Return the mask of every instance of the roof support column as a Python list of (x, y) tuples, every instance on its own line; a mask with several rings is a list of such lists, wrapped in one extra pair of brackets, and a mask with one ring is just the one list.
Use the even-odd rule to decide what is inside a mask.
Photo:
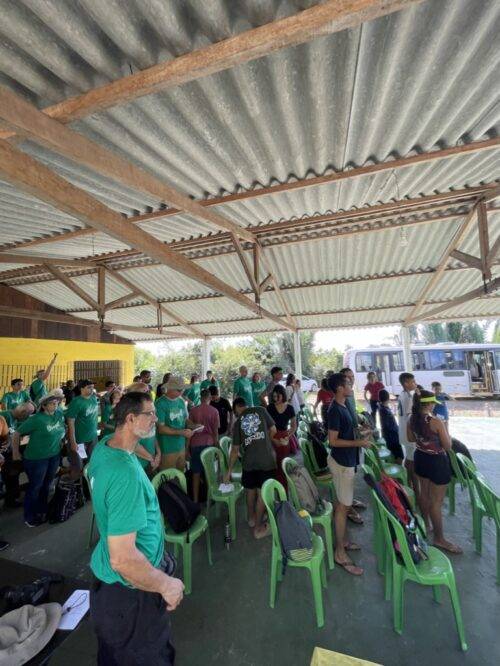
[(300, 331), (297, 330), (293, 332), (294, 352), (294, 365), (296, 378), (300, 379), (302, 382), (302, 360), (300, 340)]
[(401, 326), (401, 338), (403, 350), (403, 363), (404, 371), (409, 372), (413, 370), (412, 358), (410, 344), (410, 334), (408, 326)]
[(202, 341), (202, 371), (203, 379), (205, 379), (207, 371), (211, 368), (211, 338), (205, 337)]

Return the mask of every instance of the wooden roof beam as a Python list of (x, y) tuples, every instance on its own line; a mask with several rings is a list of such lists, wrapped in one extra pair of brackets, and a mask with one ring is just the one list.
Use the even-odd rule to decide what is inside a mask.
[(107, 303), (105, 306), (105, 311), (107, 311), (119, 308), (127, 303), (133, 299), (139, 296), (139, 294), (136, 290), (132, 292)]
[(54, 266), (46, 264), (45, 267), (56, 279), (62, 283), (93, 309), (100, 313), (101, 310), (100, 305), (72, 280), (60, 270)]
[[(293, 15), (244, 32), (227, 39), (146, 69), (46, 108), (43, 112), (48, 116), (67, 123), (120, 104), (124, 104), (143, 96), (166, 90), (260, 58), (281, 49), (303, 43), (319, 37), (357, 26), (363, 23), (416, 4), (423, 0), (353, 0), (349, 2), (330, 0)], [(0, 138), (8, 138), (5, 134)]]
[(87, 261), (74, 259), (45, 257), (41, 256), (18, 254), (6, 253), (0, 252), (0, 264), (5, 263), (16, 263), (29, 265), (64, 266), (88, 268), (90, 263)]
[(7, 181), (47, 203), (141, 252), (178, 272), (206, 285), (215, 291), (223, 294), (243, 307), (250, 310), (259, 316), (269, 318), (286, 328), (293, 329), (288, 322), (275, 314), (261, 308), (249, 298), (208, 271), (184, 256), (172, 250), (160, 242), (154, 237), (124, 220), (120, 214), (115, 212), (87, 193), (73, 185), (36, 160), (4, 141), (0, 141), (0, 172)]

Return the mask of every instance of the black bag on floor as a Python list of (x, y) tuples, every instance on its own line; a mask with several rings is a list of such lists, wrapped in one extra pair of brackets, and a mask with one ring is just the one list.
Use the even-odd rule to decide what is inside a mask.
[(162, 513), (166, 521), (175, 533), (187, 532), (194, 523), (200, 512), (200, 508), (198, 504), (194, 503), (175, 481), (164, 481), (160, 486), (157, 493), (158, 499)]
[(47, 516), (49, 523), (57, 523), (64, 522), (70, 518), (75, 512), (85, 504), (85, 498), (83, 492), (82, 484), (80, 479), (76, 480), (67, 479), (61, 477), (57, 480), (54, 494), (48, 505), (48, 512)]
[(314, 456), (319, 469), (325, 469), (327, 465), (328, 454), (323, 442), (326, 440), (327, 434), (325, 427), (318, 421), (312, 421), (309, 427)]

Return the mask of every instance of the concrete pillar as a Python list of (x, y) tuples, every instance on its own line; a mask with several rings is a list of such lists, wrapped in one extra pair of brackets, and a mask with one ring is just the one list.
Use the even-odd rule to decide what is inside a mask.
[(293, 332), (294, 350), (294, 366), (295, 374), (297, 378), (302, 379), (302, 361), (300, 341), (300, 332), (298, 331)]
[(412, 372), (413, 368), (411, 351), (410, 344), (410, 338), (409, 327), (405, 326), (401, 326), (401, 336), (403, 351), (403, 360), (404, 370), (407, 372)]
[(205, 337), (202, 342), (202, 380), (206, 379), (206, 373), (211, 367), (211, 338)]

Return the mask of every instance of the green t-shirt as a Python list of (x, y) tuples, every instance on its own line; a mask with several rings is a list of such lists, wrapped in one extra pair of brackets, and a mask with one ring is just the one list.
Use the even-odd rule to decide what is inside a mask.
[(46, 385), (44, 381), (38, 378), (35, 378), (31, 385), (31, 392), (33, 393), (34, 399), (35, 404), (38, 406), (40, 399), (48, 393)]
[(261, 395), (264, 391), (266, 387), (266, 382), (262, 380), (258, 382), (251, 382), (252, 387), (253, 403), (254, 406), (261, 406), (262, 404), (260, 398)]
[(29, 441), (24, 452), (24, 458), (31, 460), (37, 460), (49, 458), (59, 454), (61, 450), (61, 441), (65, 433), (65, 424), (63, 414), (57, 411), (52, 416), (44, 412), (39, 412), (31, 416), (20, 424), (17, 429), (18, 433), (22, 436), (29, 435)]
[(93, 508), (96, 517), (100, 538), (91, 556), (91, 568), (95, 576), (100, 580), (110, 584), (117, 582), (129, 586), (127, 582), (111, 567), (107, 537), (136, 533), (135, 545), (154, 567), (158, 566), (162, 560), (164, 549), (164, 536), (162, 519), (157, 497), (152, 485), (141, 466), (136, 455), (123, 450), (109, 447), (106, 442), (114, 435), (110, 434), (101, 439), (94, 449), (88, 468)]
[[(164, 395), (156, 401), (155, 405), (158, 423), (167, 426), (171, 428), (180, 430), (185, 428), (186, 422), (188, 415), (185, 401), (180, 397), (175, 399), (171, 399)], [(164, 454), (175, 453), (183, 450), (185, 446), (185, 437), (181, 435), (167, 435), (158, 433), (158, 439), (161, 451)]]
[(4, 404), (6, 410), (10, 410), (15, 408), (19, 405), (31, 400), (28, 390), (23, 390), (19, 392), (10, 391), (4, 394), (0, 401), (0, 402)]
[[(144, 438), (139, 440), (138, 444), (143, 446), (153, 457), (156, 453), (156, 445), (155, 447), (157, 437), (154, 434), (152, 437)], [(145, 468), (149, 465), (149, 461), (137, 455), (138, 460), (142, 467)]]
[(200, 387), (200, 391), (208, 388), (213, 385), (217, 386), (220, 389), (219, 381), (214, 381), (206, 379), (201, 382)]
[(244, 398), (246, 403), (247, 407), (253, 407), (253, 401), (252, 384), (249, 377), (240, 377), (235, 380), (233, 387), (233, 394), (234, 398), (239, 397)]
[(71, 418), (75, 419), (75, 435), (76, 443), (83, 443), (92, 442), (97, 436), (98, 418), (99, 404), (96, 396), (92, 395), (87, 398), (80, 395), (72, 399), (71, 403), (66, 411), (66, 418)]
[(196, 383), (192, 384), (184, 391), (184, 396), (194, 404), (194, 406), (200, 406), (200, 394), (201, 386), (199, 382)]

